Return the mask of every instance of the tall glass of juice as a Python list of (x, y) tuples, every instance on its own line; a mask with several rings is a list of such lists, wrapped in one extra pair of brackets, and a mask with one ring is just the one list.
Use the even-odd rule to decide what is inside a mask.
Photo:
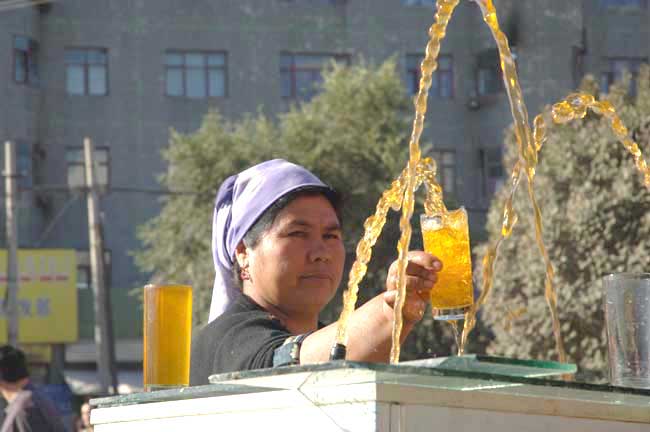
[(187, 285), (155, 285), (151, 284), (144, 287), (144, 389), (148, 391), (185, 386), (189, 385), (189, 371), (192, 315), (192, 288)]
[(438, 274), (438, 280), (431, 294), (431, 302), (434, 318), (438, 320), (449, 320), (453, 321), (464, 319), (465, 314), (473, 302), (473, 291), (468, 219), (465, 207), (443, 213), (430, 215), (421, 215), (421, 226), (425, 251), (439, 258), (443, 264), (443, 268)]

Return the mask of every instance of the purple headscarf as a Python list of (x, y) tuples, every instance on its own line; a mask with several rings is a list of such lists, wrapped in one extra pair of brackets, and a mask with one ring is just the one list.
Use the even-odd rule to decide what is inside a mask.
[(214, 266), (216, 271), (209, 317), (209, 323), (221, 315), (240, 290), (232, 279), (232, 267), (234, 263), (236, 247), (261, 215), (279, 198), (296, 189), (307, 186), (330, 188), (309, 171), (304, 168), (281, 159), (274, 159), (256, 165), (226, 179), (221, 186), (217, 194), (213, 219), (212, 245)]

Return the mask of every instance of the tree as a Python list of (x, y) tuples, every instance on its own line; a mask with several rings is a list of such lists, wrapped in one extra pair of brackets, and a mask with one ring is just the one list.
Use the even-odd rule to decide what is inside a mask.
[[(602, 376), (606, 362), (607, 339), (605, 335), (603, 297), (601, 278), (605, 273), (625, 271), (647, 271), (650, 266), (650, 192), (644, 187), (630, 155), (615, 138), (607, 121), (591, 113), (583, 121), (575, 120), (568, 125), (549, 127), (548, 139), (542, 148), (534, 186), (543, 216), (544, 240), (556, 272), (554, 281), (558, 294), (558, 307), (563, 337), (569, 360), (576, 363), (588, 374)], [(495, 271), (494, 292), (483, 310), (483, 320), (497, 335), (488, 347), (488, 353), (511, 357), (548, 359), (557, 358), (550, 316), (544, 297), (544, 265), (535, 243), (532, 211), (523, 180), (514, 205), (520, 218), (510, 237), (503, 242)], [(637, 81), (636, 96), (629, 95), (630, 75), (612, 86), (609, 94), (598, 95), (598, 87), (592, 76), (584, 80), (581, 89), (611, 102), (647, 157), (650, 151), (650, 68), (643, 66)], [(490, 205), (487, 227), (490, 240), (500, 235), (503, 206), (509, 188), (503, 187)], [(512, 167), (517, 157), (514, 133), (510, 129), (505, 140), (505, 166)], [(484, 256), (487, 247), (486, 243), (476, 249), (478, 256)]]

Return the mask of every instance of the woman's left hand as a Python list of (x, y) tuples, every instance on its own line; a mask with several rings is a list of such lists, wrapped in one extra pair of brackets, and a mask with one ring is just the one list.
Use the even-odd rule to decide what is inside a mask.
[[(423, 251), (409, 251), (408, 256), (408, 262), (406, 270), (406, 298), (403, 309), (403, 317), (406, 322), (413, 323), (420, 321), (423, 317), (430, 297), (430, 294), (437, 280), (437, 274), (442, 268), (442, 264), (440, 260), (434, 256)], [(388, 272), (384, 297), (386, 307), (384, 309), (387, 314), (392, 320), (393, 310), (396, 301), (398, 276), (397, 273), (398, 262), (396, 259), (391, 265)]]

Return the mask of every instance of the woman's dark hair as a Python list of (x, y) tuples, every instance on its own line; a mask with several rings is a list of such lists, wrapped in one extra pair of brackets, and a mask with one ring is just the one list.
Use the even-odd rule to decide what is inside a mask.
[[(321, 195), (325, 197), (331, 204), (335, 212), (340, 223), (342, 223), (342, 200), (340, 194), (334, 190), (329, 188), (317, 186), (305, 186), (294, 190), (281, 197), (272, 204), (256, 221), (253, 225), (246, 233), (243, 238), (244, 245), (249, 248), (255, 248), (263, 235), (272, 225), (280, 211), (282, 210), (294, 200), (300, 197)], [(241, 268), (235, 258), (232, 273), (233, 279), (240, 288), (242, 288), (242, 282), (240, 276)]]

